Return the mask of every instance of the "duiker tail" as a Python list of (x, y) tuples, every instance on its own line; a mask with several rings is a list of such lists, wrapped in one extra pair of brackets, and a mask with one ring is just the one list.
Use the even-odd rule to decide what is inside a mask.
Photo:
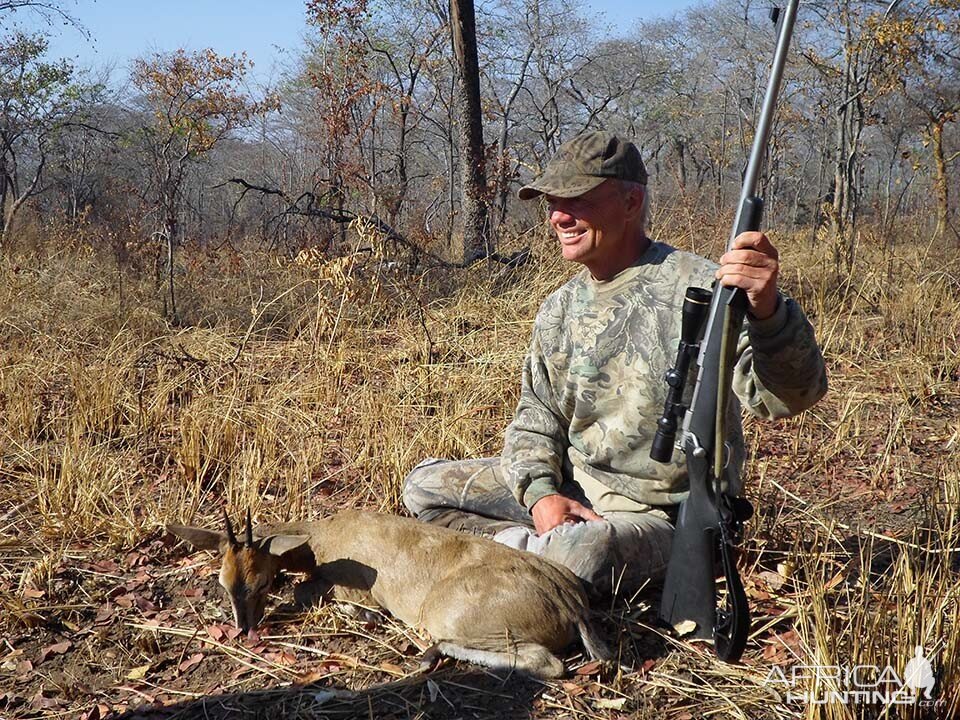
[(581, 641), (585, 649), (591, 658), (597, 660), (609, 661), (613, 659), (613, 655), (611, 650), (607, 644), (598, 636), (595, 630), (587, 618), (584, 617), (577, 621), (577, 627)]

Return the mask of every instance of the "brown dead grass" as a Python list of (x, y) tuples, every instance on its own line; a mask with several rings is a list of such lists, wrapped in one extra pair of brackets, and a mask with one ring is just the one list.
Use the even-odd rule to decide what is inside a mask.
[[(116, 268), (82, 245), (0, 262), (0, 636), (0, 716), (11, 717), (101, 716), (146, 704), (168, 705), (142, 717), (491, 717), (853, 718), (948, 717), (960, 707), (957, 517), (960, 494), (960, 261), (957, 251), (898, 242), (893, 251), (864, 231), (854, 272), (839, 279), (826, 254), (808, 246), (809, 232), (774, 238), (782, 251), (783, 286), (804, 305), (817, 328), (830, 367), (831, 393), (802, 417), (775, 424), (749, 422), (751, 492), (759, 508), (744, 555), (744, 573), (757, 617), (745, 662), (732, 668), (654, 628), (656, 592), (604, 609), (603, 628), (620, 643), (620, 663), (607, 672), (571, 657), (581, 673), (556, 684), (499, 678), (455, 664), (427, 678), (414, 675), (420, 638), (390, 620), (378, 628), (348, 620), (330, 607), (273, 617), (257, 645), (224, 636), (227, 617), (206, 555), (186, 556), (159, 530), (164, 522), (216, 523), (224, 506), (236, 515), (247, 506), (261, 522), (319, 516), (350, 505), (398, 512), (402, 476), (422, 458), (495, 455), (515, 402), (524, 349), (538, 302), (570, 275), (539, 228), (514, 242), (533, 247), (534, 261), (517, 270), (481, 265), (462, 271), (387, 266), (387, 252), (367, 228), (354, 228), (357, 246), (375, 248), (351, 261), (297, 263), (262, 253), (195, 253), (180, 289), (188, 330), (164, 325), (149, 280), (126, 276), (121, 297)], [(784, 687), (770, 686), (770, 670), (809, 665), (891, 665), (900, 673), (916, 644), (924, 645), (936, 668), (939, 705), (898, 707), (790, 702)], [(694, 244), (693, 237), (724, 236), (721, 218), (691, 219), (675, 243), (715, 257), (722, 242)], [(813, 677), (789, 690), (819, 692), (830, 682)]]

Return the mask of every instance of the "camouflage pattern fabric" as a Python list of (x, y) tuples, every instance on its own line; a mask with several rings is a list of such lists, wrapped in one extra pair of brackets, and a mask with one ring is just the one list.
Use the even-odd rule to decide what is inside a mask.
[(599, 130), (581, 134), (563, 143), (548, 163), (540, 177), (519, 190), (518, 197), (522, 200), (528, 200), (543, 194), (566, 198), (579, 196), (597, 187), (607, 179), (621, 180), (646, 185), (648, 175), (639, 151), (634, 144), (609, 131)]
[[(448, 461), (429, 459), (419, 464), (406, 478), (403, 488), (403, 501), (412, 514), (420, 520), (488, 537), (517, 549), (530, 551), (566, 566), (585, 581), (586, 586), (595, 594), (604, 595), (614, 591), (631, 595), (648, 580), (661, 580), (666, 570), (673, 526), (664, 512), (604, 512), (605, 522), (588, 522), (560, 526), (541, 536), (536, 535), (530, 513), (517, 502), (512, 491), (504, 482), (499, 457), (474, 460)], [(571, 481), (562, 485), (562, 493), (587, 505), (592, 504), (578, 485)]]
[[(545, 300), (535, 321), (530, 348), (524, 364), (520, 400), (506, 433), (502, 457), (502, 471), (518, 502), (529, 508), (544, 496), (559, 492), (566, 464), (610, 490), (610, 495), (653, 507), (673, 506), (685, 498), (688, 486), (683, 455), (677, 452), (669, 465), (651, 461), (649, 451), (666, 395), (663, 374), (673, 364), (679, 339), (682, 302), (687, 286), (711, 287), (717, 265), (705, 259), (653, 241), (638, 262), (607, 281), (597, 281), (585, 269)], [(811, 407), (826, 391), (826, 371), (812, 328), (798, 305), (790, 298), (782, 298), (773, 316), (762, 321), (748, 320), (740, 339), (732, 389), (740, 402), (730, 402), (729, 417), (732, 474), (738, 486), (744, 455), (739, 403), (759, 418), (781, 418)]]

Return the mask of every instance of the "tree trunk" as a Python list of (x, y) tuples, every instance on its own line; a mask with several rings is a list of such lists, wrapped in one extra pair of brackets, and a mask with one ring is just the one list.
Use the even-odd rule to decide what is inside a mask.
[(180, 320), (177, 309), (175, 295), (174, 267), (177, 227), (176, 210), (171, 208), (168, 213), (165, 230), (167, 245), (167, 274), (170, 317), (174, 325), (180, 326)]
[(943, 146), (943, 128), (946, 121), (945, 116), (941, 115), (941, 117), (931, 118), (930, 134), (935, 171), (934, 187), (937, 203), (937, 222), (934, 237), (940, 237), (945, 231), (947, 227), (949, 210), (949, 181)]
[(474, 5), (473, 0), (451, 0), (451, 21), (454, 47), (460, 78), (457, 99), (459, 119), (459, 140), (461, 165), (463, 232), (463, 258), (465, 263), (494, 251), (489, 232), (481, 106), (480, 101), (480, 88)]
[(844, 97), (843, 103), (837, 112), (836, 119), (835, 158), (832, 209), (830, 213), (833, 235), (833, 253), (834, 269), (837, 275), (841, 275), (843, 262), (843, 252), (846, 242), (846, 203), (848, 186), (847, 175), (847, 157), (846, 114), (849, 107)]
[(685, 196), (687, 185), (687, 173), (685, 155), (685, 142), (681, 139), (674, 139), (674, 146), (678, 157), (677, 166), (677, 181), (680, 194)]
[[(41, 147), (40, 160), (30, 184), (22, 194), (18, 194), (17, 185), (13, 182), (9, 182), (9, 190), (5, 189), (3, 204), (0, 208), (0, 213), (3, 219), (0, 231), (0, 249), (4, 243), (9, 241), (9, 236), (15, 217), (28, 198), (34, 195), (45, 165), (46, 155)], [(8, 194), (12, 199), (9, 209), (6, 207)]]
[(719, 155), (716, 165), (716, 181), (715, 196), (714, 200), (715, 204), (715, 211), (719, 213), (724, 207), (724, 190), (723, 185), (726, 150), (727, 114), (729, 91), (724, 91), (724, 98), (723, 108), (721, 116), (721, 123)]
[(829, 144), (829, 125), (824, 122), (824, 132), (822, 148), (819, 159), (816, 192), (814, 198), (814, 214), (810, 239), (810, 247), (812, 248), (816, 245), (817, 235), (821, 222), (824, 203), (823, 188), (823, 184), (825, 172), (825, 160), (828, 156)]

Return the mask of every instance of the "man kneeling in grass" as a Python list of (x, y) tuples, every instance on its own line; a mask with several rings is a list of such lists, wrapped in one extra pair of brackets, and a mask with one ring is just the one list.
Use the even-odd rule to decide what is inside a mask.
[(747, 322), (739, 343), (730, 411), (730, 441), (737, 485), (744, 456), (740, 403), (760, 418), (782, 418), (801, 412), (819, 400), (828, 388), (824, 363), (811, 326), (800, 307), (777, 290), (778, 252), (762, 232), (743, 232), (717, 264), (646, 237), (647, 174), (636, 145), (611, 132), (586, 132), (562, 145), (539, 179), (518, 192), (523, 201), (545, 196), (549, 219), (565, 259), (582, 264), (584, 269), (545, 300), (538, 313), (523, 370), (519, 405), (506, 432), (502, 457), (459, 461), (425, 460), (404, 479), (403, 500), (410, 512), (421, 520), (487, 536), (508, 545), (540, 554), (571, 569), (597, 593), (609, 593), (614, 582), (622, 593), (630, 593), (648, 580), (661, 580), (666, 570), (677, 507), (686, 495), (688, 480), (681, 452), (666, 466), (649, 459), (650, 448), (667, 392), (663, 377), (676, 354), (684, 295), (689, 286), (710, 287), (712, 280), (744, 290), (748, 300)]

